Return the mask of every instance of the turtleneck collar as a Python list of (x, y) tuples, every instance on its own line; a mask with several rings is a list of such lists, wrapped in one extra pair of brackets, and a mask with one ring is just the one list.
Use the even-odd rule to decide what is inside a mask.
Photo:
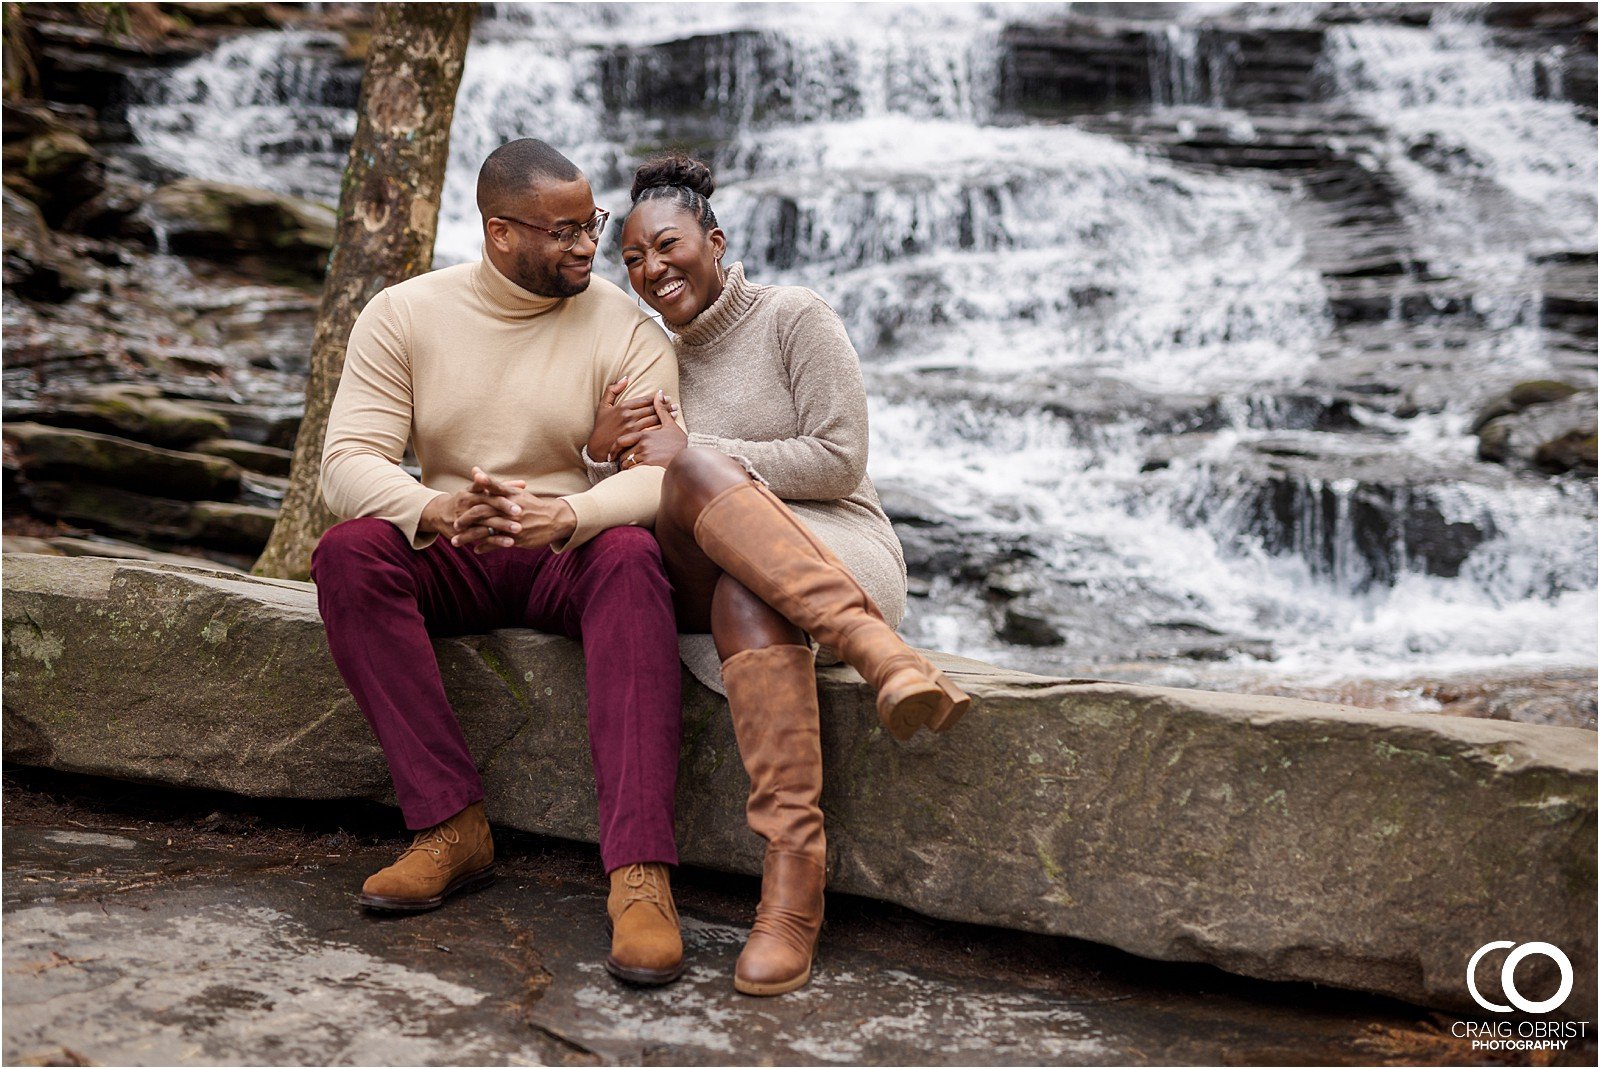
[(537, 295), (522, 288), (502, 274), (491, 262), (485, 251), (473, 273), (474, 287), (496, 313), (509, 318), (527, 318), (543, 314), (559, 306), (564, 299)]
[(715, 302), (689, 322), (677, 335), (680, 342), (690, 346), (699, 346), (711, 343), (725, 334), (754, 306), (761, 287), (750, 284), (745, 278), (742, 263), (735, 263), (728, 269), (721, 293)]

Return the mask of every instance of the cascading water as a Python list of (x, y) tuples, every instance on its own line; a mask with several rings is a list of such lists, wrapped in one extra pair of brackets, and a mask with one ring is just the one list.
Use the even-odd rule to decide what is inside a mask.
[(281, 33), (243, 35), (221, 43), (215, 51), (174, 72), (145, 72), (132, 87), (138, 100), (128, 108), (128, 119), (142, 147), (159, 164), (184, 175), (255, 186), (321, 199), (335, 198), (356, 124), (354, 111), (360, 71), (338, 63), (345, 42), (333, 32), (294, 31)]
[[(1335, 428), (1315, 381), (1342, 338), (1293, 193), (1241, 172), (1202, 173), (1073, 125), (1025, 120), (1001, 106), (1002, 31), (1007, 22), (1057, 19), (1068, 5), (506, 5), (494, 5), (479, 22), (458, 100), (438, 245), (441, 264), (479, 254), (471, 185), (482, 156), (508, 138), (539, 135), (557, 144), (594, 178), (599, 204), (620, 211), (632, 166), (657, 149), (680, 143), (710, 155), (719, 175), (718, 215), (754, 281), (813, 286), (840, 312), (861, 352), (872, 402), (872, 471), (921, 570), (906, 629), (925, 644), (1023, 667), (1115, 673), (1115, 662), (1212, 655), (1288, 675), (1408, 675), (1501, 665), (1592, 665), (1596, 614), (1592, 486), (1519, 477), (1476, 463), (1466, 404), (1448, 402), (1406, 419), (1358, 406)], [(1479, 322), (1454, 366), (1464, 375), (1548, 374), (1534, 263), (1552, 249), (1594, 250), (1594, 128), (1532, 90), (1532, 59), (1500, 56), (1471, 18), (1441, 15), (1430, 27), (1333, 26), (1324, 60), (1341, 101), (1383, 123), (1427, 270), (1455, 281)], [(349, 112), (323, 107), (339, 85), (324, 41), (282, 33), (240, 37), (149, 90), (129, 118), (146, 150), (179, 170), (334, 197), (331, 143), (348, 134)], [(1160, 105), (1219, 110), (1238, 56), (1204, 51), (1194, 25), (1153, 27), (1152, 98)], [(626, 284), (610, 243), (604, 272)]]

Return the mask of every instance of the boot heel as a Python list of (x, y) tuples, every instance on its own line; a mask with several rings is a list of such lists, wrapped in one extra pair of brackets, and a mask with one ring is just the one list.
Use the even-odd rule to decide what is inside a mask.
[(928, 724), (930, 730), (937, 733), (946, 732), (962, 719), (971, 706), (971, 698), (943, 673), (935, 668), (935, 680), (943, 698), (939, 712)]
[(878, 696), (877, 707), (881, 723), (893, 738), (902, 742), (911, 738), (919, 728), (934, 721), (948, 701), (944, 693), (934, 680), (908, 674), (907, 681), (902, 685), (886, 687)]

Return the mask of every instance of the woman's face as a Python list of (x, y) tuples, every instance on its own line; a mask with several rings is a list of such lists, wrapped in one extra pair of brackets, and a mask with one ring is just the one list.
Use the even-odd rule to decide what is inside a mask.
[(703, 233), (695, 216), (667, 198), (640, 202), (629, 216), (622, 230), (622, 257), (632, 288), (669, 326), (684, 326), (713, 303), (721, 295), (722, 285), (718, 263), (725, 249), (725, 236), (720, 228)]

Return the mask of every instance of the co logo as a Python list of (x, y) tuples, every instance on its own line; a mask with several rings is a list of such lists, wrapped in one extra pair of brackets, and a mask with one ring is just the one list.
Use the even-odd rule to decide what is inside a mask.
[[(1488, 1010), (1505, 1013), (1511, 1012), (1513, 1007), (1529, 1014), (1547, 1013), (1564, 1003), (1573, 988), (1573, 971), (1569, 959), (1559, 948), (1547, 942), (1537, 941), (1525, 943), (1518, 947), (1511, 941), (1491, 941), (1478, 949), (1468, 962), (1466, 976), (1469, 993), (1478, 1004)], [(1535, 1002), (1523, 998), (1515, 986), (1514, 973), (1517, 965), (1526, 958), (1536, 954), (1550, 958), (1560, 970), (1561, 982), (1555, 995), (1545, 1001)], [(1512, 1005), (1500, 1005), (1489, 1001), (1482, 996), (1477, 988), (1475, 975), (1478, 964), (1490, 951), (1516, 947), (1506, 957), (1501, 970), (1501, 990)]]

